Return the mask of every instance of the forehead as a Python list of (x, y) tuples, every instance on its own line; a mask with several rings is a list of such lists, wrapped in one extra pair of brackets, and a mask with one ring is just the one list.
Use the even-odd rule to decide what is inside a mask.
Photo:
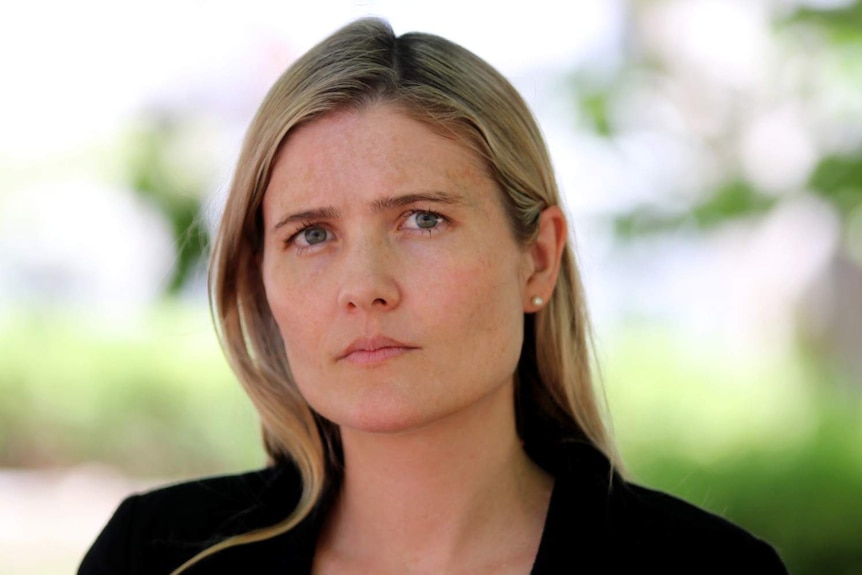
[(418, 186), (437, 188), (442, 186), (473, 187), (479, 182), (496, 186), (483, 159), (472, 149), (458, 139), (413, 118), (403, 111), (390, 105), (375, 105), (362, 110), (340, 110), (324, 116), (294, 130), (279, 149), (267, 191), (267, 196), (288, 194), (294, 202), (308, 195), (335, 194), (340, 190), (375, 189), (384, 194), (417, 191), (400, 189)]

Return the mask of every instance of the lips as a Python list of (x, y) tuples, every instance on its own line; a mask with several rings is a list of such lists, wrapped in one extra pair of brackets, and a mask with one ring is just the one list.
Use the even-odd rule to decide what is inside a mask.
[(338, 360), (364, 365), (381, 363), (404, 354), (419, 348), (385, 336), (376, 336), (368, 338), (359, 338), (352, 343), (338, 356)]

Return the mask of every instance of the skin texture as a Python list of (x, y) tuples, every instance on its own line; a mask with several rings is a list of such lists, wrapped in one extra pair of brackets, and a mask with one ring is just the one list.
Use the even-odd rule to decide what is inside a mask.
[(265, 234), (261, 271), (269, 305), (280, 330), (295, 381), (311, 407), (340, 427), (345, 459), (344, 483), (316, 550), (315, 573), (528, 573), (538, 547), (553, 480), (524, 454), (516, 433), (513, 398), (514, 374), (522, 346), (524, 313), (537, 312), (534, 295), (548, 301), (555, 283), (566, 232), (563, 214), (554, 206), (543, 211), (537, 242), (529, 246), (519, 246), (510, 230), (498, 187), (475, 152), (385, 104), (358, 111), (337, 111), (291, 133), (277, 157), (263, 203)]
[[(360, 112), (341, 112), (292, 133), (276, 163), (263, 205), (266, 238), (262, 272), (268, 300), (281, 332), (294, 377), (310, 405), (333, 422), (360, 430), (393, 432), (425, 425), (468, 406), (511, 383), (520, 352), (527, 277), (533, 267), (528, 253), (517, 245), (509, 230), (497, 187), (471, 152), (457, 143), (436, 134), (427, 127), (383, 106)], [(378, 355), (342, 357), (354, 341), (384, 337), (400, 341)], [(443, 192), (454, 202), (421, 201), (380, 208), (373, 205), (383, 199)], [(316, 220), (300, 219), (271, 230), (287, 215), (322, 209), (332, 212)], [(417, 227), (434, 223), (434, 216), (414, 210), (429, 210), (445, 216), (430, 230)], [(309, 224), (315, 228), (288, 239)], [(324, 240), (309, 247), (307, 237)]]

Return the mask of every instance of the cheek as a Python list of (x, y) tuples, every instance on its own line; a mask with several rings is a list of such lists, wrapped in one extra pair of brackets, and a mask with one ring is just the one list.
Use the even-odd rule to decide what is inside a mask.
[(435, 280), (429, 282), (424, 299), (436, 308), (428, 314), (441, 325), (441, 330), (454, 340), (467, 339), (469, 347), (487, 341), (490, 345), (500, 347), (501, 353), (510, 353), (513, 348), (519, 352), (523, 320), (522, 289), (519, 268), (506, 257), (501, 263), (500, 253), (490, 249), (468, 260), (450, 264)]
[(289, 360), (294, 360), (293, 356), (314, 357), (301, 351), (307, 347), (313, 347), (324, 324), (320, 299), (320, 289), (315, 289), (315, 278), (309, 276), (308, 281), (299, 282), (297, 277), (288, 270), (276, 265), (270, 265), (263, 268), (263, 281), (267, 301), (285, 344)]

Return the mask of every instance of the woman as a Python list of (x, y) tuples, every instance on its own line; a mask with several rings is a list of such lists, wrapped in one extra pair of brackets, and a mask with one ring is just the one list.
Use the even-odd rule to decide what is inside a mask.
[(293, 64), (268, 93), (249, 129), (214, 247), (211, 274), (213, 304), (226, 353), (260, 415), (271, 466), (259, 472), (177, 485), (126, 499), (85, 558), (79, 573), (452, 573), (534, 574), (655, 569), (665, 572), (785, 572), (772, 548), (727, 522), (673, 498), (623, 481), (591, 381), (584, 300), (550, 163), (540, 132), (522, 99), (504, 78), (473, 54), (439, 37), (416, 33), (395, 37), (386, 23), (362, 19), (335, 33)]

